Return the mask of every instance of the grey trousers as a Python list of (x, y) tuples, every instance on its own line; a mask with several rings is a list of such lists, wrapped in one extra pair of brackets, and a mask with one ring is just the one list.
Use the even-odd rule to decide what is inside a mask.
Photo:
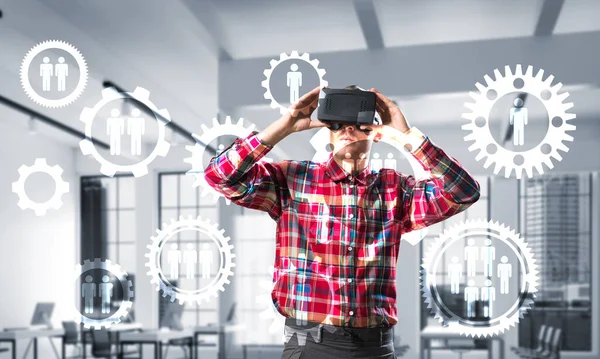
[(394, 352), (393, 333), (393, 328), (345, 328), (316, 324), (307, 326), (297, 326), (295, 319), (286, 319), (285, 331), (286, 335), (286, 342), (282, 355), (282, 359), (344, 359), (348, 358), (365, 359), (397, 359)]

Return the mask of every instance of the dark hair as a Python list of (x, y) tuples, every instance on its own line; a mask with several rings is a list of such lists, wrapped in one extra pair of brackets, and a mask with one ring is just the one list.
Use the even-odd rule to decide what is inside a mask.
[(357, 85), (350, 85), (343, 88), (345, 90), (360, 90)]

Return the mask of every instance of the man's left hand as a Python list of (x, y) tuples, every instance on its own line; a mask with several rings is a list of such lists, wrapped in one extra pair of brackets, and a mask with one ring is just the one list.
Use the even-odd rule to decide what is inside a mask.
[(368, 91), (374, 92), (377, 96), (376, 101), (376, 110), (381, 118), (383, 124), (379, 125), (360, 126), (360, 129), (371, 129), (373, 132), (375, 141), (379, 141), (383, 137), (389, 137), (395, 130), (406, 133), (410, 128), (402, 112), (394, 102), (382, 94), (374, 88), (372, 88)]

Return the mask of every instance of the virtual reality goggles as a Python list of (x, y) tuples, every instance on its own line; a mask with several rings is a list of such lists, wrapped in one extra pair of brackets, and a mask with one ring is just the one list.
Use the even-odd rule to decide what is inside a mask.
[(320, 91), (317, 110), (317, 118), (328, 126), (330, 130), (336, 131), (348, 125), (354, 125), (358, 130), (361, 126), (380, 125), (382, 122), (379, 116), (376, 112), (376, 94), (360, 88), (355, 90), (333, 89), (325, 88)]

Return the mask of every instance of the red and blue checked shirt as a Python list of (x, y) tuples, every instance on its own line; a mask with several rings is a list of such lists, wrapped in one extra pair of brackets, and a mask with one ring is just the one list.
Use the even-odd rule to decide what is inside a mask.
[[(479, 184), (458, 162), (436, 146), (414, 126), (405, 136), (416, 145), (411, 153), (431, 174), (431, 178), (419, 180), (391, 169), (381, 169), (378, 173), (367, 168), (353, 176), (340, 167), (331, 156), (328, 161), (320, 163), (288, 160), (278, 163), (260, 161), (272, 148), (257, 137), (255, 132), (243, 139), (239, 138), (228, 148), (211, 160), (205, 171), (205, 178), (210, 186), (238, 205), (266, 212), (277, 224), (272, 300), (277, 310), (287, 318), (295, 318), (297, 323), (312, 322), (351, 327), (388, 327), (397, 324), (396, 291), (396, 266), (402, 234), (440, 222), (466, 209), (479, 199)], [(261, 228), (247, 228), (253, 232)]]

